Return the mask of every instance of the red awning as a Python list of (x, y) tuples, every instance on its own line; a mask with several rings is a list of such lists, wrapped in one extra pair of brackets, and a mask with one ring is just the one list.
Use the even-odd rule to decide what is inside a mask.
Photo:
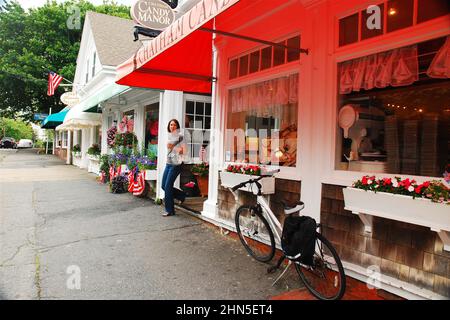
[(117, 83), (123, 85), (156, 89), (203, 93), (211, 93), (212, 71), (212, 33), (197, 29), (202, 28), (214, 29), (212, 19), (236, 4), (240, 0), (202, 0), (158, 36), (141, 47), (136, 54), (118, 67)]

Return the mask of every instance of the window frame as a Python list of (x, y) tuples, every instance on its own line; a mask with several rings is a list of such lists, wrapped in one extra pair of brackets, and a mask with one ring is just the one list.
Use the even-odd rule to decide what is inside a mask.
[[(277, 178), (290, 180), (293, 181), (301, 181), (302, 179), (301, 147), (302, 147), (300, 139), (301, 129), (301, 98), (300, 91), (301, 81), (299, 60), (298, 60), (282, 65), (257, 72), (245, 77), (230, 80), (223, 86), (225, 111), (224, 113), (223, 126), (224, 130), (227, 130), (228, 118), (226, 115), (229, 111), (229, 91), (237, 88), (259, 83), (264, 81), (273, 80), (278, 78), (295, 74), (298, 74), (299, 78), (298, 94), (297, 117), (297, 146), (296, 165), (292, 167), (273, 165), (259, 165), (271, 170), (280, 169), (280, 171), (277, 175)], [(226, 168), (227, 165), (242, 164), (234, 161), (226, 161), (226, 150), (225, 135), (223, 135), (222, 156), (220, 160)], [(255, 51), (254, 49), (249, 52)], [(286, 37), (288, 40), (290, 37)]]
[[(337, 122), (338, 110), (338, 100), (339, 90), (338, 81), (339, 63), (358, 58), (422, 42), (449, 35), (448, 27), (447, 16), (443, 16), (411, 27), (395, 31), (385, 35), (364, 40), (351, 45), (340, 47), (336, 43), (336, 49), (332, 58), (332, 68), (330, 75), (333, 84), (330, 90), (332, 97), (330, 107), (332, 111), (328, 125), (335, 130), (330, 142), (330, 149), (328, 154), (328, 170), (323, 175), (320, 182), (325, 183), (346, 186), (351, 186), (353, 182), (365, 175), (371, 175), (387, 177), (413, 178), (419, 182), (430, 180), (439, 180), (444, 181), (443, 178), (397, 174), (349, 171), (345, 170), (340, 170), (335, 168), (337, 141), (340, 130)], [(335, 26), (338, 26), (339, 16), (335, 16)], [(335, 35), (339, 33), (338, 27), (335, 30)]]
[[(213, 119), (212, 114), (213, 110), (212, 99), (210, 96), (203, 96), (191, 94), (183, 94), (183, 116), (181, 125), (184, 130), (188, 130), (186, 123), (186, 114), (187, 116), (186, 107), (186, 103), (189, 101), (198, 102), (206, 104), (207, 103), (211, 104), (211, 116), (210, 114), (211, 122), (210, 129), (202, 129), (202, 130), (195, 128), (189, 128), (189, 130), (199, 131), (203, 131), (208, 130), (210, 133), (210, 138), (209, 145), (211, 145), (211, 135), (213, 123)], [(201, 163), (200, 157), (196, 156), (194, 157), (192, 153), (193, 149), (189, 151), (191, 151), (191, 158), (188, 164), (196, 164)], [(206, 114), (204, 109), (203, 116), (203, 120), (205, 120)], [(194, 107), (194, 118), (196, 114), (195, 104)], [(205, 124), (205, 121), (203, 121), (203, 128)], [(189, 148), (188, 144), (185, 145)]]

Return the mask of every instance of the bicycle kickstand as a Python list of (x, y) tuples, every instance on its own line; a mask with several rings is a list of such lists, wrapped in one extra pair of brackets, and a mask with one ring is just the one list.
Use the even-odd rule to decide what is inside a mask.
[[(279, 269), (281, 265), (286, 258), (286, 257), (284, 254), (278, 261), (276, 265), (271, 267), (268, 269), (268, 273), (272, 273), (276, 271), (275, 270)], [(292, 262), (290, 259), (287, 265), (283, 271), (276, 279), (273, 283), (272, 286), (273, 286), (282, 278), (289, 268), (291, 266)]]

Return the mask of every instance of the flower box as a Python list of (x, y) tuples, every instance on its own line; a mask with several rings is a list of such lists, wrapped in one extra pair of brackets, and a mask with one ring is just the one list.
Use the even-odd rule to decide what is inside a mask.
[(78, 167), (81, 167), (82, 163), (81, 154), (81, 152), (72, 152), (72, 164)]
[[(259, 176), (254, 175), (250, 175), (221, 171), (220, 173), (221, 183), (223, 187), (230, 188), (235, 186), (241, 183), (249, 180), (258, 178)], [(262, 194), (275, 194), (275, 177), (264, 177), (259, 182), (262, 186)], [(255, 196), (258, 192), (258, 189), (255, 184), (251, 184), (253, 185), (248, 185), (237, 190), (255, 193)]]
[(89, 161), (88, 166), (88, 172), (93, 172), (91, 173), (99, 174), (100, 172), (100, 156), (90, 155), (88, 153), (87, 157)]
[(367, 191), (351, 187), (343, 188), (345, 208), (355, 214), (359, 215), (365, 226), (365, 232), (372, 232), (372, 217), (374, 216), (403, 222), (428, 227), (437, 232), (443, 241), (445, 250), (450, 250), (449, 234), (450, 228), (450, 206), (442, 203), (436, 203), (424, 198), (415, 198), (408, 196), (382, 192)]
[(100, 155), (95, 155), (87, 154), (87, 158), (91, 161), (95, 161), (99, 162), (100, 159)]
[(157, 170), (145, 170), (145, 180), (149, 181), (156, 180), (157, 180)]

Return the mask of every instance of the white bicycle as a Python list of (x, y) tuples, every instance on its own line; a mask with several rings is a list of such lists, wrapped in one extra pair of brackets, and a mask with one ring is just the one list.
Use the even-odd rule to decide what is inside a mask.
[[(229, 189), (237, 199), (236, 189), (248, 186), (254, 186), (258, 188), (256, 205), (242, 205), (237, 209), (235, 217), (236, 230), (242, 243), (249, 254), (258, 261), (265, 262), (271, 261), (275, 254), (276, 245), (281, 248), (281, 238), (283, 227), (276, 217), (262, 193), (261, 178), (272, 177), (279, 169), (239, 184)], [(280, 267), (284, 260), (289, 259), (285, 269), (275, 281), (274, 284), (283, 276), (293, 263), (296, 271), (308, 290), (316, 297), (322, 300), (336, 300), (341, 299), (345, 291), (346, 285), (345, 273), (340, 259), (334, 247), (321, 233), (321, 227), (318, 223), (316, 234), (316, 244), (312, 265), (306, 265), (299, 261), (298, 257), (291, 257), (283, 253), (276, 265), (268, 268), (268, 272), (272, 273)], [(304, 207), (304, 203), (300, 201), (290, 205), (283, 202), (285, 215), (298, 214)]]

